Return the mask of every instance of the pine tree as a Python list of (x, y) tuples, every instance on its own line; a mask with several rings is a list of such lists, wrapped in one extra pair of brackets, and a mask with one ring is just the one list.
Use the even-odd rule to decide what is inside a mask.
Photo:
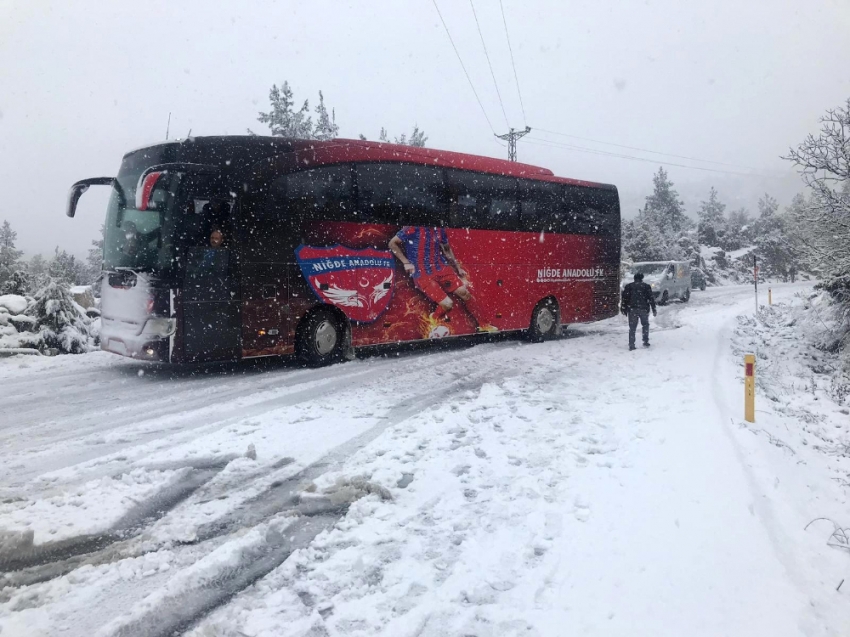
[(698, 226), (698, 238), (700, 243), (704, 245), (713, 247), (718, 246), (723, 246), (726, 233), (726, 219), (724, 215), (726, 206), (719, 201), (717, 190), (713, 187), (711, 187), (708, 200), (702, 202), (698, 212), (699, 221)]
[(26, 336), (25, 344), (39, 349), (54, 348), (61, 353), (75, 354), (87, 352), (90, 348), (90, 322), (74, 302), (69, 293), (62, 284), (52, 281), (36, 293), (35, 302), (27, 312), (35, 319), (34, 334)]
[(294, 104), (293, 93), (287, 81), (280, 88), (274, 84), (269, 94), (271, 109), (268, 113), (259, 112), (258, 122), (267, 124), (273, 136), (278, 136), (307, 139), (313, 139), (313, 124), (309, 112), (309, 105), (307, 99), (298, 111), (293, 110)]
[(28, 294), (31, 289), (31, 285), (30, 278), (26, 270), (22, 268), (17, 268), (12, 274), (0, 287), (0, 294), (11, 294), (23, 296)]
[(53, 258), (48, 265), (47, 274), (52, 280), (63, 284), (67, 287), (85, 284), (87, 277), (85, 264), (77, 260), (75, 256), (68, 253), (64, 250), (60, 251), (57, 245)]
[(756, 251), (762, 262), (762, 268), (767, 276), (780, 277), (786, 281), (790, 278), (790, 272), (796, 270), (793, 253), (787, 236), (785, 220), (778, 212), (778, 201), (766, 193), (758, 202), (759, 216), (755, 223), (755, 239)]
[(731, 212), (730, 211), (726, 224), (727, 230), (724, 243), (720, 246), (725, 250), (737, 250), (751, 244), (752, 236), (752, 220), (748, 211), (743, 207)]
[[(398, 137), (394, 137), (392, 143), (400, 145), (406, 145), (416, 147), (425, 147), (428, 138), (423, 130), (419, 129), (418, 125), (415, 125), (409, 138), (405, 132)], [(378, 142), (390, 143), (390, 139), (386, 129), (382, 126), (378, 138)], [(360, 133), (359, 138), (364, 141), (368, 138)]]
[(661, 260), (683, 258), (682, 249), (678, 242), (683, 233), (693, 224), (684, 214), (684, 206), (663, 168), (653, 176), (654, 189), (652, 194), (647, 196), (644, 208), (638, 212), (638, 216), (633, 224), (623, 226), (623, 244), (633, 246), (633, 252), (629, 252), (633, 259), (644, 260)]
[(48, 278), (48, 263), (41, 254), (35, 254), (29, 261), (27, 265), (27, 271), (30, 283), (30, 291), (35, 291), (46, 285)]
[(638, 218), (624, 222), (622, 226), (622, 250), (627, 257), (633, 261), (657, 261), (671, 258), (665, 239), (658, 227), (646, 218)]
[(319, 91), (319, 102), (316, 108), (317, 120), (312, 135), (314, 139), (321, 140), (330, 140), (336, 138), (339, 132), (339, 128), (335, 121), (335, 116), (329, 116), (326, 108), (324, 102), (322, 91)]
[(409, 140), (408, 145), (416, 147), (425, 147), (426, 140), (428, 139), (424, 132), (419, 129), (418, 125), (414, 125), (414, 128)]
[(684, 211), (684, 204), (679, 198), (678, 192), (673, 188), (674, 184), (669, 179), (666, 171), (661, 166), (657, 173), (653, 176), (654, 190), (652, 194), (646, 197), (646, 204), (640, 214), (656, 225), (668, 238), (676, 238), (681, 231), (687, 229), (691, 224)]
[(23, 252), (16, 249), (17, 232), (13, 231), (9, 222), (5, 220), (0, 228), (0, 287), (3, 287), (6, 283), (19, 268), (19, 260)]
[(92, 240), (92, 246), (89, 250), (85, 264), (87, 284), (95, 285), (99, 279), (101, 275), (103, 260), (103, 250), (105, 227), (102, 225), (99, 239)]

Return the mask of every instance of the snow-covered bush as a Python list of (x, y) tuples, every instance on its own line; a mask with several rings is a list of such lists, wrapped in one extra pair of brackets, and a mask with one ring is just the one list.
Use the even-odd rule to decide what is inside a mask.
[(14, 294), (7, 294), (3, 295), (0, 295), (0, 312), (4, 312), (14, 315), (23, 314), (26, 310), (29, 303), (26, 297)]
[(28, 331), (34, 323), (33, 319), (24, 313), (32, 301), (26, 297), (12, 294), (0, 295), (0, 349), (13, 349), (21, 347), (19, 333)]
[(89, 319), (82, 308), (76, 304), (67, 289), (59, 283), (51, 281), (36, 294), (34, 302), (28, 309), (28, 314), (34, 319), (33, 332), (19, 335), (21, 346), (35, 348), (40, 350), (54, 349), (61, 353), (77, 354), (90, 351), (93, 346)]
[[(793, 317), (801, 337), (823, 351), (837, 355), (843, 374), (843, 382), (850, 387), (850, 318), (850, 302), (847, 298), (850, 294), (850, 287), (838, 292), (828, 289), (829, 285), (818, 285), (815, 292), (806, 297), (803, 304), (794, 308)], [(835, 284), (834, 279), (831, 284)]]

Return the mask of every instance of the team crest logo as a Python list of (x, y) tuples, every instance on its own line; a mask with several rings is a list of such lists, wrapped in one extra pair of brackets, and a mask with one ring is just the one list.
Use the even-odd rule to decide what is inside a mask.
[(314, 293), (321, 301), (340, 307), (351, 320), (363, 323), (373, 322), (388, 308), (391, 301), (395, 271), (393, 256), (390, 252), (370, 248), (358, 250), (339, 245), (328, 247), (299, 246), (296, 250), (296, 258), (303, 275)]

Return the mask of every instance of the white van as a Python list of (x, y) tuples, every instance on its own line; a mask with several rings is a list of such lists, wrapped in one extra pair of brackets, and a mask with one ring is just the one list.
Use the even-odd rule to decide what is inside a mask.
[(628, 279), (632, 279), (634, 274), (641, 272), (644, 276), (644, 282), (650, 285), (653, 291), (655, 298), (660, 305), (665, 305), (670, 299), (677, 298), (684, 302), (688, 302), (690, 298), (691, 282), (690, 264), (685, 261), (662, 261), (658, 262), (638, 262), (630, 265)]

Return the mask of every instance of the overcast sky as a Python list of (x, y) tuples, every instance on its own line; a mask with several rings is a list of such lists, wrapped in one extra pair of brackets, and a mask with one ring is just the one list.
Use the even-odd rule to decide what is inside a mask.
[[(506, 158), (492, 134), (529, 125), (535, 130), (519, 146), (519, 160), (552, 168), (556, 174), (617, 184), (626, 216), (633, 215), (651, 188), (651, 175), (663, 162), (692, 213), (713, 184), (729, 205), (754, 208), (759, 195), (767, 190), (787, 205), (800, 182), (780, 156), (816, 128), (819, 115), (850, 97), (850, 0), (648, 0), (503, 0), (525, 114), (520, 103), (498, 0), (476, 0), (474, 4), (504, 105), (504, 116), (469, 3), (465, 0), (436, 0), (487, 114), (482, 113), (431, 0), (357, 2), (93, 1), (57, 2), (0, 0), (0, 220), (8, 219), (18, 233), (18, 246), (28, 253), (49, 252), (57, 245), (82, 256), (97, 233), (105, 213), (106, 193), (92, 190), (84, 196), (76, 220), (63, 216), (67, 189), (76, 179), (115, 174), (125, 151), (164, 139), (169, 111), (172, 137), (264, 131), (255, 114), (266, 109), (270, 85), (289, 80), (298, 99), (315, 101), (320, 88), (335, 111), (342, 136), (376, 138), (382, 125), (394, 136), (417, 124), (428, 133), (428, 146)], [(716, 162), (709, 164), (584, 141), (563, 134)], [(642, 161), (566, 148), (564, 144), (647, 160)], [(690, 169), (669, 164), (683, 164), (739, 174)]]

